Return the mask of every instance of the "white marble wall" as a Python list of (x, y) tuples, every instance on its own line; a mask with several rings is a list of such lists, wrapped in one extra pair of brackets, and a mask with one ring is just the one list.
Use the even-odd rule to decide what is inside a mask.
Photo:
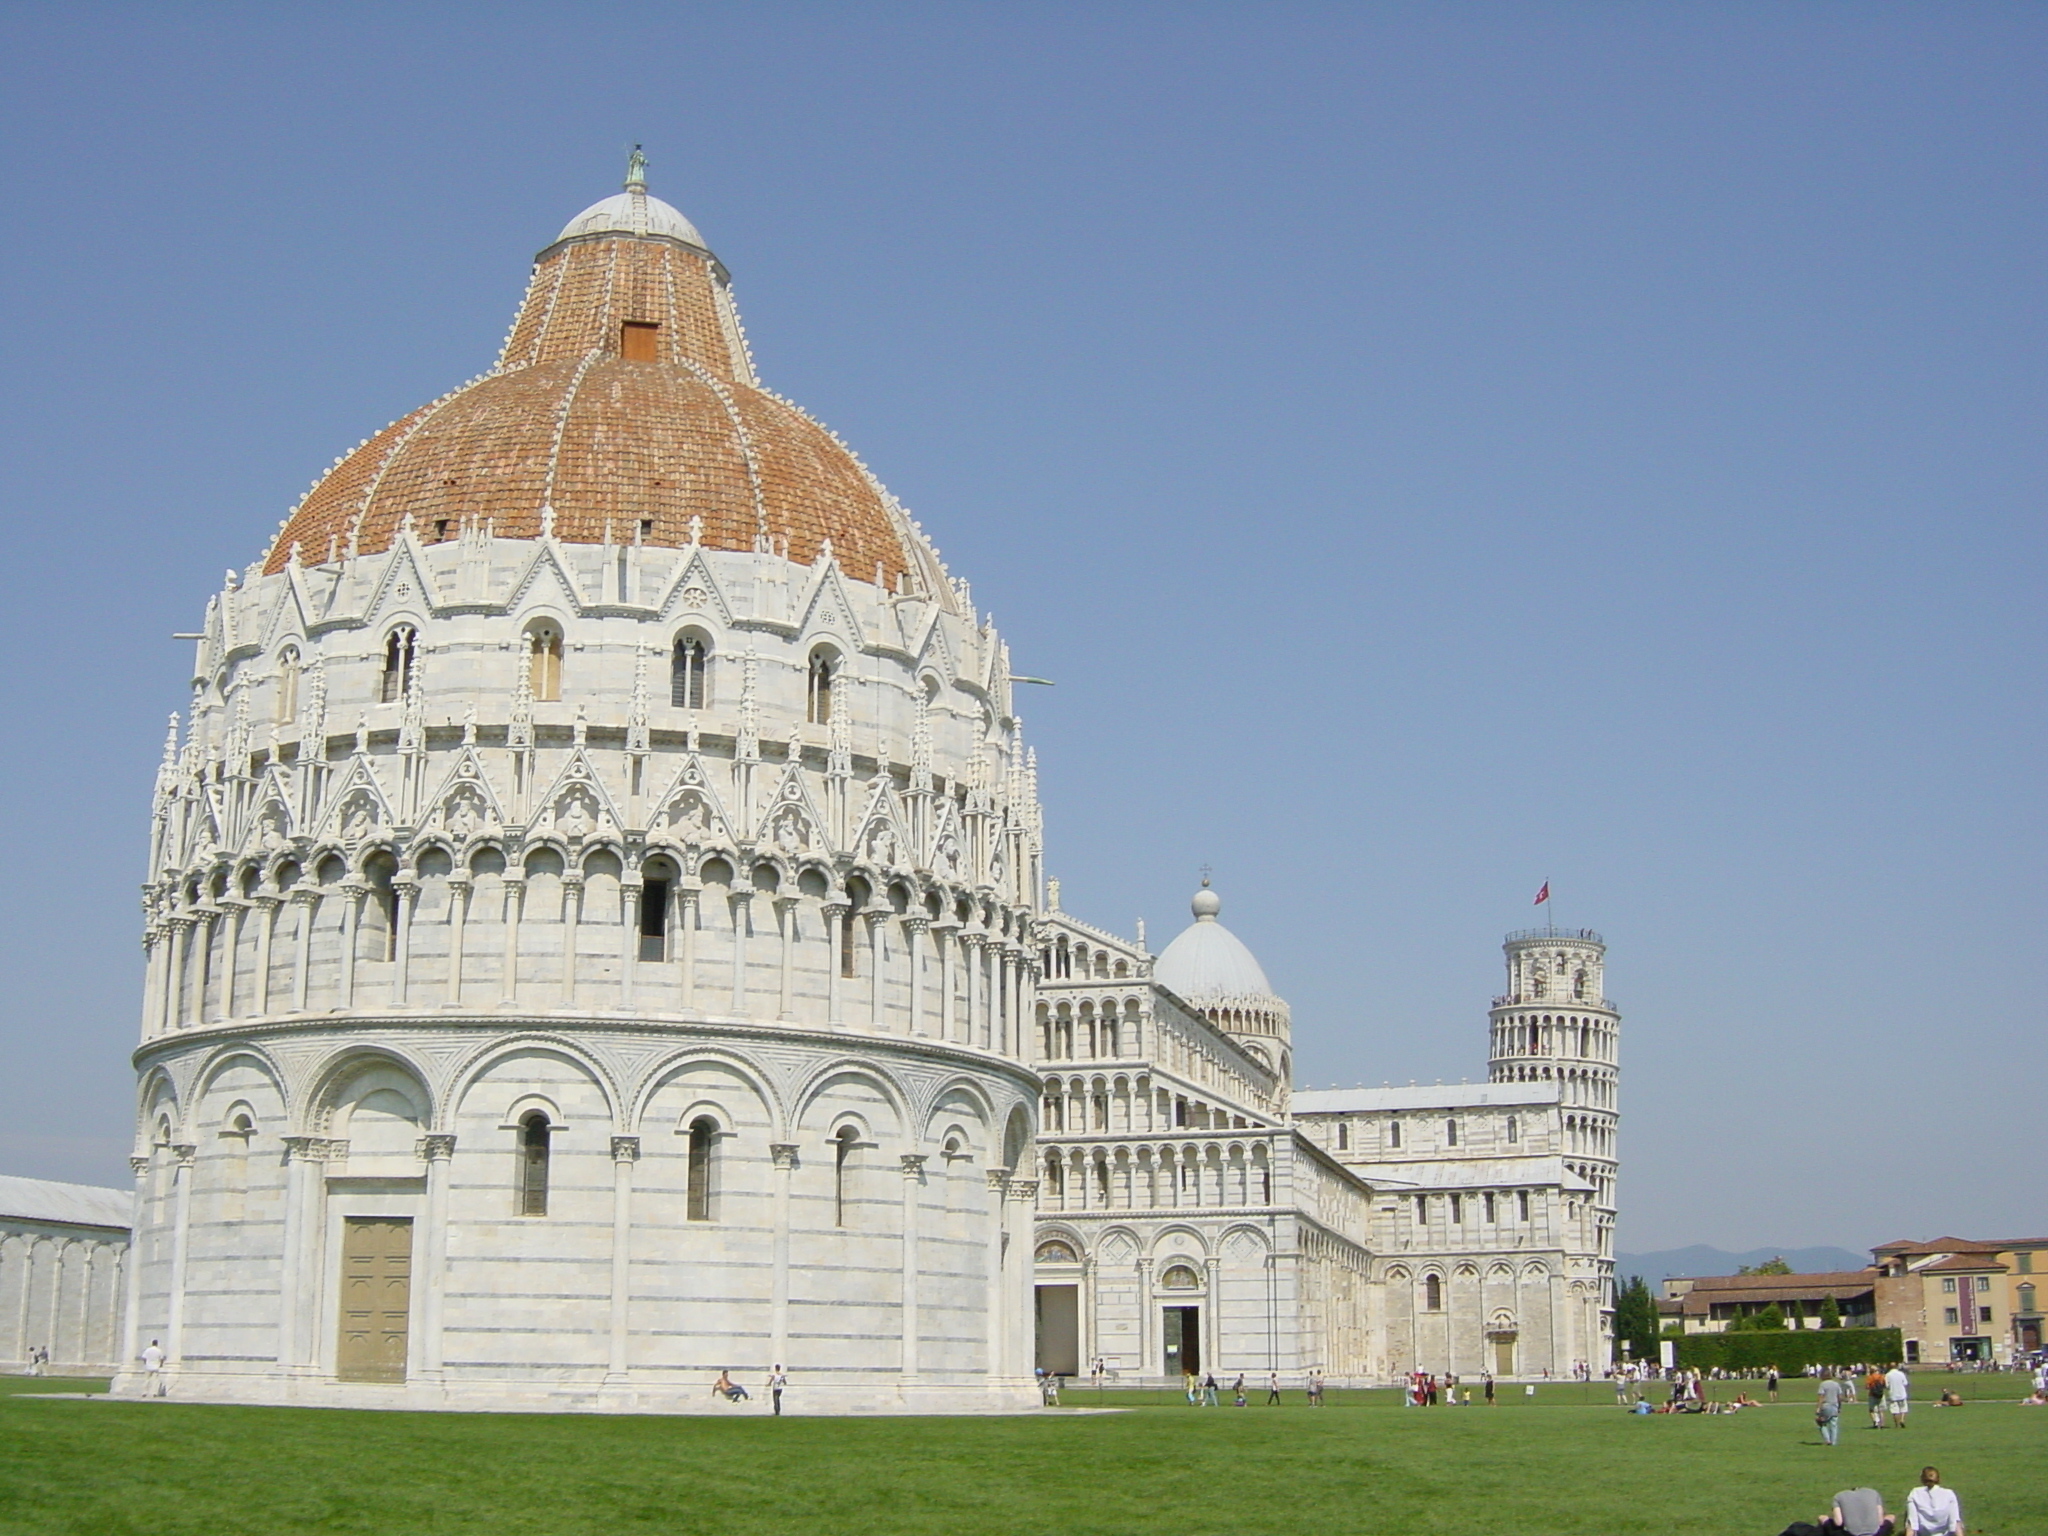
[(127, 1233), (56, 1223), (0, 1218), (0, 1372), (27, 1371), (31, 1349), (48, 1349), (53, 1374), (100, 1373), (113, 1369), (120, 1349), (120, 1320), (128, 1245)]

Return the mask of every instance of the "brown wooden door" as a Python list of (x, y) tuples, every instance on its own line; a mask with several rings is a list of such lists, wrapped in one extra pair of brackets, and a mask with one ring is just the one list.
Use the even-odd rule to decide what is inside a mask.
[(337, 1377), (348, 1381), (403, 1382), (406, 1378), (410, 1292), (412, 1222), (408, 1219), (349, 1217), (344, 1223)]

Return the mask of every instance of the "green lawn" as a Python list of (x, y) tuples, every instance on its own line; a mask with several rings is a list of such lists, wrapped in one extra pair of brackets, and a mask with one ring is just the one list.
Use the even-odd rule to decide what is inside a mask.
[(1382, 1394), (1361, 1393), (1333, 1406), (1195, 1410), (1178, 1402), (1101, 1415), (1067, 1411), (994, 1419), (647, 1418), (351, 1412), (35, 1399), (23, 1390), (79, 1390), (79, 1383), (6, 1379), (0, 1393), (0, 1532), (81, 1536), (289, 1536), (336, 1531), (378, 1536), (620, 1536), (656, 1532), (692, 1536), (887, 1536), (891, 1533), (1024, 1536), (1190, 1536), (1246, 1532), (1367, 1533), (1750, 1533), (1773, 1536), (1792, 1518), (1813, 1518), (1839, 1486), (1871, 1482), (1896, 1505), (1924, 1461), (1937, 1461), (1962, 1496), (1973, 1533), (2048, 1533), (2048, 1410), (2019, 1409), (2008, 1382), (1960, 1378), (1966, 1409), (1932, 1411), (1941, 1378), (1925, 1377), (1909, 1431), (1873, 1431), (1847, 1416), (1840, 1448), (1821, 1447), (1803, 1400), (1727, 1417), (1629, 1417), (1609, 1405), (1579, 1406), (1579, 1388), (1559, 1385), (1496, 1409), (1399, 1410)]

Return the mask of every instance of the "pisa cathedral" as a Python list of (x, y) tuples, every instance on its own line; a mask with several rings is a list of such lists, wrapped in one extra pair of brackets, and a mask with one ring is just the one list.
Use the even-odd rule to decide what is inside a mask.
[(1203, 891), (1191, 927), (1158, 957), (1065, 915), (1045, 874), (1035, 764), (1013, 707), (1007, 647), (919, 527), (842, 441), (759, 381), (724, 267), (681, 213), (648, 193), (637, 153), (625, 190), (578, 215), (540, 254), (495, 366), (341, 456), (207, 606), (185, 720), (173, 723), (156, 781), (148, 868), (134, 1203), (116, 1391), (140, 1390), (133, 1361), (160, 1339), (177, 1396), (231, 1400), (702, 1411), (711, 1376), (789, 1366), (809, 1411), (997, 1411), (1033, 1402), (1032, 1372), (1100, 1358), (1127, 1377), (1209, 1368), (1378, 1377), (1410, 1367), (1538, 1374), (1606, 1356), (1616, 1034), (1594, 935), (1510, 939), (1510, 993), (1495, 1003), (1491, 1081), (1453, 1089), (1294, 1094), (1288, 1011)]

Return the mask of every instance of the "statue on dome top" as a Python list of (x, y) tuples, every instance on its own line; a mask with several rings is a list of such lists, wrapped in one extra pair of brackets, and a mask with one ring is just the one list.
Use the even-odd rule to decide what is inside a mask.
[(647, 159), (640, 145), (636, 144), (629, 154), (628, 169), (624, 186), (627, 191), (645, 192)]

